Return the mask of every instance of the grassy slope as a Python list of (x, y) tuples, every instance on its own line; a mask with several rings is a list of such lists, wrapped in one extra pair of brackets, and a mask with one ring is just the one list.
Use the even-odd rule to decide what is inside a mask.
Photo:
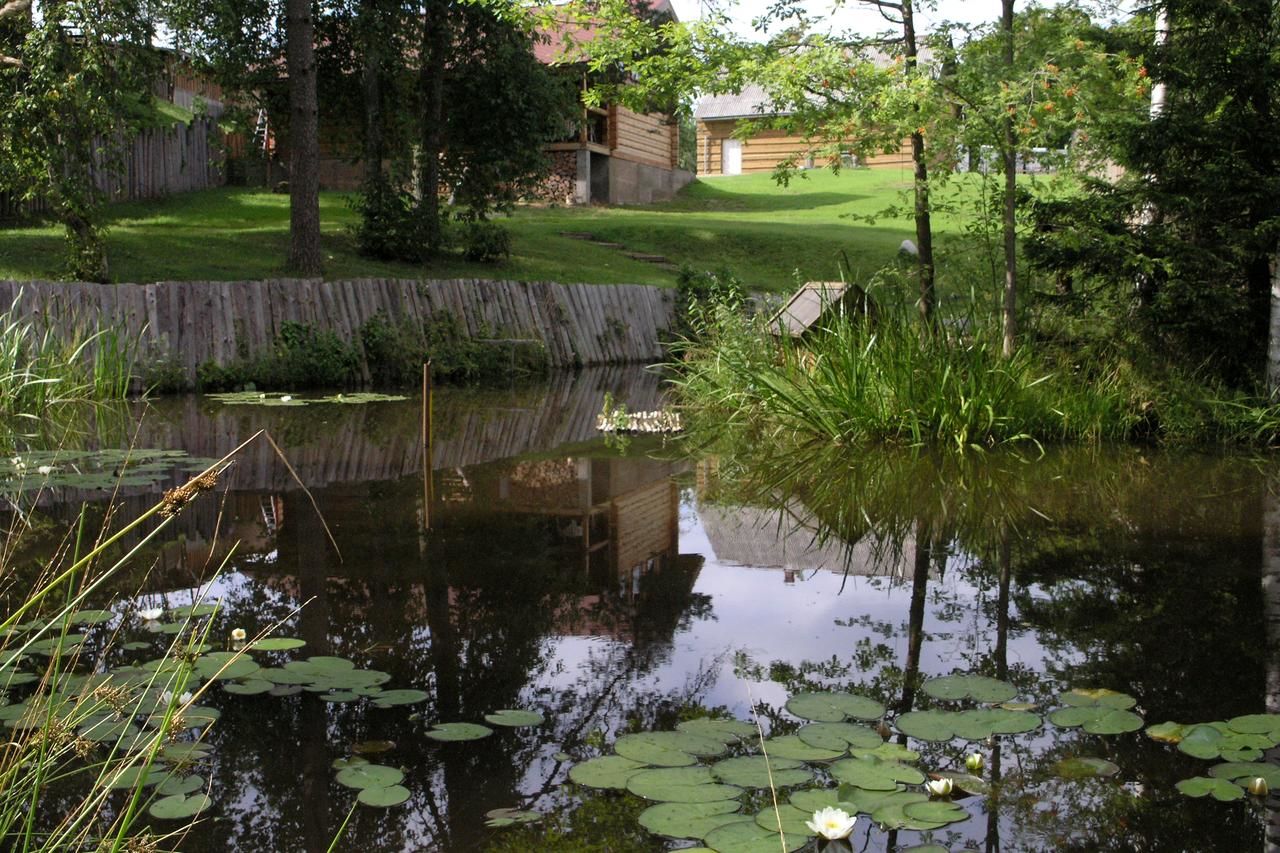
[[(568, 282), (674, 284), (675, 273), (625, 257), (621, 252), (560, 236), (560, 231), (586, 231), (639, 251), (659, 253), (676, 262), (707, 268), (729, 265), (752, 287), (784, 291), (792, 286), (797, 269), (802, 280), (838, 278), (837, 251), (846, 251), (855, 270), (868, 273), (890, 260), (902, 239), (914, 235), (909, 219), (883, 220), (872, 226), (847, 216), (873, 214), (894, 203), (910, 176), (898, 170), (811, 172), (782, 189), (766, 174), (701, 180), (669, 203), (638, 207), (521, 209), (505, 221), (513, 232), (514, 250), (511, 262), (498, 267), (445, 259), (424, 267), (359, 259), (346, 229), (355, 219), (344, 194), (323, 193), (321, 207), (328, 278), (377, 277), (503, 278)], [(153, 201), (113, 205), (107, 212), (111, 271), (116, 281), (217, 279), (243, 280), (284, 276), (281, 264), (287, 248), (288, 196), (229, 188)], [(0, 278), (55, 278), (62, 259), (62, 231), (57, 226), (0, 229)]]

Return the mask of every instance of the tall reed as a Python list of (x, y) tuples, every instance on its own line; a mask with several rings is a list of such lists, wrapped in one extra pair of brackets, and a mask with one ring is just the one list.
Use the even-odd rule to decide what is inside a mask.
[(0, 419), (24, 418), (35, 419), (43, 417), (50, 408), (64, 404), (122, 399), (128, 394), (135, 370), (137, 351), (136, 342), (123, 338), (114, 330), (82, 331), (64, 337), (50, 325), (40, 328), (34, 321), (25, 318), (20, 309), (22, 293), (7, 310), (0, 314)]
[(1122, 386), (1103, 375), (1089, 378), (1047, 363), (1026, 346), (1006, 360), (1001, 354), (998, 328), (973, 311), (948, 319), (935, 333), (924, 333), (912, 311), (889, 304), (871, 320), (835, 311), (801, 339), (773, 335), (762, 317), (747, 321), (729, 312), (720, 312), (700, 340), (684, 343), (675, 381), (683, 403), (703, 423), (750, 429), (771, 440), (791, 444), (814, 440), (843, 445), (877, 441), (901, 444), (984, 448), (1012, 442), (1092, 441), (1127, 438), (1137, 419)]

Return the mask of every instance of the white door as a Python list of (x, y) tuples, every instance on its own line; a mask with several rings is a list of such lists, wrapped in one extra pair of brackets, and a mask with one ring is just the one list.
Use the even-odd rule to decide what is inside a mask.
[(723, 139), (722, 144), (722, 174), (731, 175), (742, 174), (742, 141), (737, 139)]

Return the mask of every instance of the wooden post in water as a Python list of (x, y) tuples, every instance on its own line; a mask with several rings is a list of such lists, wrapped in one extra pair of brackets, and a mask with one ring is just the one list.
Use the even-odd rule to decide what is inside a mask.
[(430, 515), (433, 489), (432, 476), (432, 451), (433, 447), (432, 426), (433, 415), (432, 398), (433, 394), (431, 372), (431, 364), (429, 360), (423, 364), (422, 388), (423, 400), (422, 406), (423, 476), (423, 529), (429, 531), (431, 526)]

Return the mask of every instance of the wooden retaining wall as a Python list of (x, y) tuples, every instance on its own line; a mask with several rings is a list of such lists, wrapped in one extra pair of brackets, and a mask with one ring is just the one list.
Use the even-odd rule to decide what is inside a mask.
[(139, 345), (140, 363), (167, 360), (182, 368), (189, 380), (194, 380), (198, 366), (209, 361), (223, 366), (239, 358), (269, 351), (285, 323), (298, 323), (336, 333), (341, 339), (359, 344), (361, 327), (375, 317), (420, 329), (431, 318), (451, 314), (471, 337), (481, 339), (527, 339), (543, 343), (552, 368), (656, 361), (663, 355), (659, 337), (674, 321), (674, 291), (639, 285), (573, 285), (480, 280), (357, 279), (351, 280), (282, 279), (238, 282), (166, 282), (143, 285), (0, 281), (0, 311), (16, 304), (18, 315), (65, 333), (111, 328)]

